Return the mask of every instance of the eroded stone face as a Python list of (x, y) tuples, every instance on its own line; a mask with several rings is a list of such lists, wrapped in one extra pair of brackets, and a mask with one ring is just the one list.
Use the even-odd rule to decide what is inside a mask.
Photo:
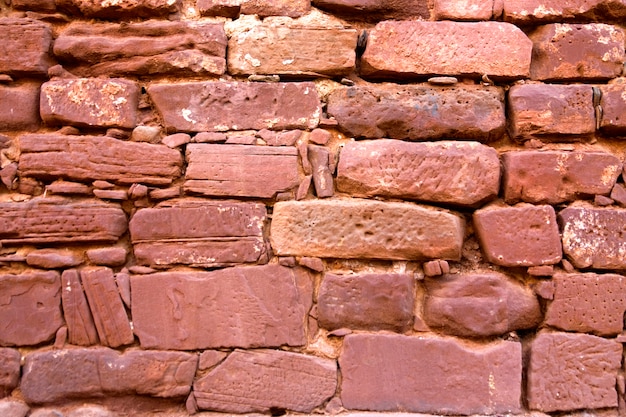
[(622, 1), (608, 0), (582, 0), (574, 2), (564, 2), (560, 0), (506, 0), (503, 2), (504, 10), (504, 19), (519, 24), (538, 24), (558, 21), (585, 20), (595, 20), (604, 18), (611, 19), (618, 19), (626, 17), (626, 6)]
[(20, 360), (21, 356), (19, 351), (15, 349), (5, 348), (0, 348), (0, 398), (10, 394), (11, 391), (18, 386), (20, 375)]
[(623, 115), (626, 114), (626, 84), (615, 84), (603, 85), (599, 87), (602, 91), (602, 95), (600, 103), (603, 111), (600, 127), (601, 131), (611, 134), (623, 135), (626, 131), (626, 117)]
[(34, 131), (38, 129), (41, 121), (39, 114), (39, 94), (40, 84), (30, 83), (15, 87), (13, 86), (4, 86), (0, 85), (0, 102), (3, 104), (0, 107), (0, 131), (23, 130)]
[(313, 4), (320, 9), (348, 17), (375, 21), (391, 19), (400, 20), (407, 20), (419, 18), (429, 19), (430, 14), (428, 2), (424, 0), (378, 0), (374, 1), (370, 0), (312, 0)]
[(2, 18), (0, 22), (0, 73), (15, 75), (45, 75), (48, 69), (54, 62), (49, 54), (52, 37), (51, 27), (47, 24), (34, 19)]
[(68, 11), (74, 14), (81, 14), (93, 18), (109, 18), (114, 19), (119, 18), (142, 17), (153, 17), (165, 16), (176, 11), (180, 5), (181, 0), (118, 0), (114, 1), (106, 0), (56, 0), (57, 7)]
[(90, 346), (98, 343), (98, 334), (88, 302), (83, 289), (78, 270), (65, 270), (62, 275), (62, 303), (64, 316), (68, 332), (68, 343), (83, 346)]

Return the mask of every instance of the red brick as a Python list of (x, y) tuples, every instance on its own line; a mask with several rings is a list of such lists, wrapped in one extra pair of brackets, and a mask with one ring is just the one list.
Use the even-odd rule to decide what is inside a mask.
[[(602, 94), (600, 104), (603, 111), (600, 126), (600, 130), (604, 133), (612, 135), (622, 135), (626, 134), (626, 83), (604, 85), (600, 86)], [(619, 81), (626, 81), (623, 78)]]
[(265, 350), (251, 351), (235, 350), (220, 364), (209, 373), (194, 383), (193, 390), (199, 408), (204, 409), (232, 413), (267, 412), (275, 409), (309, 413), (334, 395), (337, 384), (337, 366), (335, 361), (314, 356), (276, 350)]
[(505, 131), (504, 91), (500, 88), (466, 85), (447, 87), (438, 87), (427, 84), (408, 85), (386, 84), (367, 84), (360, 86), (338, 88), (328, 96), (328, 114), (336, 119), (341, 130), (354, 137), (407, 139), (412, 140), (443, 139), (468, 139), (486, 142), (499, 138)]
[(504, 19), (519, 24), (537, 24), (549, 22), (559, 22), (576, 20), (579, 21), (583, 20), (622, 19), (626, 17), (626, 6), (623, 2), (611, 0), (581, 0), (573, 2), (566, 2), (559, 0), (504, 0)]
[(601, 274), (588, 273), (584, 274), (557, 274), (552, 277), (555, 286), (554, 299), (547, 307), (545, 323), (563, 330), (585, 333), (592, 333), (602, 336), (613, 336), (622, 332), (624, 325), (624, 313), (626, 309), (626, 277), (614, 274)]
[(128, 0), (120, 1), (98, 0), (56, 0), (57, 7), (75, 14), (81, 14), (87, 17), (94, 18), (126, 19), (134, 17), (163, 17), (175, 12), (180, 8), (181, 0)]
[(369, 33), (366, 49), (362, 57), (360, 74), (370, 77), (412, 77), (434, 75), (468, 76), (477, 77), (486, 74), (492, 77), (510, 79), (529, 77), (531, 59), (532, 43), (522, 31), (513, 25), (500, 22), (458, 22), (444, 21), (438, 22), (416, 21), (385, 21), (379, 23)]
[(202, 16), (220, 16), (234, 18), (238, 17), (240, 12), (240, 8), (242, 0), (198, 0), (196, 5), (199, 11)]
[(510, 115), (509, 119), (510, 123), (509, 128), (511, 137), (518, 140), (527, 140), (533, 138), (538, 138), (542, 140), (567, 140), (584, 138), (594, 133), (596, 124), (591, 86), (579, 85), (516, 84), (509, 90), (508, 101)]
[(0, 85), (0, 101), (2, 105), (0, 108), (0, 131), (21, 130), (33, 131), (38, 129), (41, 121), (39, 115), (39, 91), (40, 85), (31, 83), (17, 86), (6, 86)]
[(26, 262), (28, 265), (45, 269), (58, 269), (63, 268), (63, 269), (79, 265), (83, 262), (83, 258), (82, 253), (72, 252), (71, 250), (61, 249), (41, 249), (29, 252), (26, 258)]
[(143, 348), (179, 349), (183, 350), (228, 347), (239, 347), (246, 348), (257, 347), (300, 346), (306, 342), (304, 323), (311, 304), (312, 290), (310, 278), (299, 269), (287, 268), (277, 265), (229, 268), (210, 272), (169, 272), (131, 276), (132, 312), (134, 328)]
[(474, 0), (435, 0), (433, 7), (433, 16), (435, 20), (459, 20), (463, 21), (467, 20), (471, 21), (476, 20), (490, 20), (497, 12), (494, 8), (494, 1)]
[(375, 21), (390, 19), (404, 20), (406, 19), (423, 18), (428, 19), (430, 15), (428, 1), (422, 0), (378, 0), (374, 1), (370, 0), (312, 0), (313, 5), (323, 10), (353, 19)]
[(505, 201), (512, 204), (521, 201), (532, 203), (556, 204), (591, 195), (599, 194), (604, 195), (609, 194), (622, 170), (622, 163), (617, 157), (611, 154), (602, 152), (532, 151), (515, 151), (502, 154), (503, 168), (503, 188)]
[(342, 372), (341, 399), (345, 408), (373, 411), (397, 411), (439, 414), (480, 414), (519, 413), (522, 376), (522, 362), (521, 345), (515, 342), (501, 341), (481, 346), (470, 347), (457, 339), (432, 336), (416, 337), (388, 334), (353, 334), (345, 337), (343, 352), (339, 359), (339, 365)]
[(127, 250), (122, 247), (102, 247), (104, 248), (99, 248), (89, 249), (85, 251), (86, 255), (90, 262), (98, 265), (113, 266), (120, 266), (125, 264), (127, 256)]
[(454, 142), (448, 141), (425, 143), (409, 143), (401, 141), (380, 139), (375, 141), (347, 142), (341, 151), (337, 174), (337, 189), (355, 196), (364, 197), (381, 196), (403, 198), (425, 201), (456, 204), (466, 206), (476, 206), (495, 198), (499, 192), (500, 172), (500, 163), (497, 152), (493, 148), (474, 142)]
[(531, 78), (536, 80), (569, 81), (601, 80), (613, 78), (621, 74), (624, 63), (624, 34), (622, 30), (613, 26), (602, 24), (562, 24), (558, 23), (541, 26), (529, 35), (533, 43), (533, 57), (531, 65)]
[(540, 333), (532, 343), (528, 371), (528, 403), (530, 409), (546, 412), (617, 407), (616, 377), (622, 361), (622, 345), (617, 342), (590, 335), (565, 333)]
[(314, 200), (283, 202), (275, 203), (270, 235), (274, 254), (281, 256), (293, 255), (340, 258), (410, 259), (421, 260), (430, 258), (459, 259), (464, 233), (464, 221), (460, 216), (446, 211), (405, 203), (352, 199), (348, 200)]
[(19, 346), (34, 345), (51, 340), (57, 331), (63, 324), (61, 309), (61, 285), (59, 273), (52, 271), (27, 271), (17, 275), (4, 273), (0, 275), (0, 346)]
[(0, 73), (15, 75), (46, 75), (49, 67), (54, 64), (49, 54), (52, 40), (52, 32), (49, 25), (33, 19), (0, 18)]
[(265, 128), (274, 130), (315, 128), (319, 122), (321, 111), (319, 98), (314, 84), (310, 82), (292, 83), (259, 83), (210, 81), (175, 84), (165, 84), (149, 86), (148, 91), (157, 109), (163, 117), (164, 123), (168, 131), (181, 131), (192, 132), (261, 129)]
[(188, 192), (212, 196), (232, 196), (274, 198), (277, 193), (290, 190), (296, 188), (300, 182), (299, 167), (296, 147), (277, 147), (249, 146), (218, 144), (189, 144), (186, 149), (187, 169), (185, 175), (184, 189)]
[(57, 125), (62, 125), (66, 124), (80, 126), (134, 128), (137, 123), (137, 110), (139, 95), (139, 88), (136, 83), (122, 79), (83, 79), (52, 80), (44, 83), (41, 88), (41, 116), (46, 124)]
[(18, 386), (20, 375), (20, 361), (21, 355), (19, 351), (15, 349), (5, 348), (0, 348), (0, 398), (7, 396)]
[(560, 262), (562, 255), (561, 242), (555, 212), (552, 206), (546, 205), (533, 206), (529, 204), (521, 203), (515, 206), (491, 205), (476, 211), (473, 216), (474, 222), (474, 227), (482, 249), (488, 261), (497, 265), (512, 267), (519, 266), (531, 266), (553, 264)]
[(241, 6), (241, 13), (249, 15), (255, 14), (261, 17), (274, 16), (280, 16), (299, 17), (308, 13), (311, 8), (311, 0), (240, 0)]
[(331, 330), (343, 328), (370, 330), (390, 330), (402, 332), (407, 330), (411, 327), (415, 300), (415, 285), (412, 274), (370, 274), (344, 275), (326, 274), (319, 288), (318, 301), (318, 320), (321, 327)]
[(55, 0), (12, 0), (11, 5), (14, 9), (21, 10), (33, 11), (44, 12), (52, 12), (56, 11), (56, 5)]
[(613, 269), (626, 269), (626, 209), (610, 207), (601, 208), (582, 204), (575, 204), (559, 212), (559, 222), (562, 227), (563, 252), (567, 257), (577, 268)]
[(98, 343), (98, 336), (92, 314), (81, 284), (78, 271), (76, 270), (65, 270), (62, 275), (62, 302), (65, 321), (68, 331), (68, 342), (74, 345), (89, 346)]

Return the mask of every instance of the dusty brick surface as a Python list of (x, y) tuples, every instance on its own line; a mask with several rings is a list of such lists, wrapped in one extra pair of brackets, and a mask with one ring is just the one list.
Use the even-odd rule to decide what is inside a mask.
[(456, 339), (431, 336), (420, 337), (386, 334), (358, 334), (346, 336), (343, 352), (339, 359), (339, 365), (342, 371), (341, 398), (344, 408), (377, 411), (402, 411), (438, 414), (467, 413), (493, 414), (498, 413), (516, 412), (520, 409), (521, 377), (522, 366), (521, 347), (519, 343), (503, 341), (473, 348), (463, 344)]
[(337, 172), (337, 190), (360, 197), (383, 196), (471, 206), (479, 205), (496, 197), (499, 191), (500, 163), (497, 152), (493, 148), (473, 142), (454, 142), (448, 141), (424, 143), (410, 143), (393, 140), (378, 140), (351, 142), (347, 143), (341, 151)]
[(14, 75), (45, 75), (48, 69), (54, 62), (49, 53), (52, 40), (52, 30), (48, 24), (32, 19), (8, 18), (0, 18), (0, 73), (6, 73)]
[(604, 85), (600, 86), (602, 94), (600, 104), (603, 111), (600, 127), (601, 131), (610, 134), (615, 134), (622, 135), (626, 134), (626, 117), (623, 115), (626, 114), (626, 83)]
[(10, 394), (12, 390), (18, 386), (20, 375), (20, 360), (21, 356), (19, 350), (8, 348), (0, 348), (0, 398)]
[(478, 20), (490, 20), (492, 15), (496, 14), (495, 6), (493, 1), (471, 0), (435, 0), (433, 6), (432, 15), (437, 20), (473, 21)]
[(0, 108), (0, 131), (19, 130), (23, 130), (34, 131), (38, 129), (41, 121), (39, 114), (39, 84), (28, 83), (17, 87), (0, 85), (0, 101), (2, 105)]
[(626, 5), (619, 1), (609, 0), (587, 0), (572, 2), (565, 2), (558, 0), (505, 0), (503, 3), (504, 19), (519, 24), (535, 24), (560, 21), (585, 20), (590, 20), (596, 18), (620, 19), (626, 17)]
[(440, 139), (467, 139), (485, 142), (499, 138), (505, 131), (504, 94), (502, 88), (466, 85), (446, 87), (436, 87), (428, 84), (406, 85), (399, 85), (383, 83), (341, 88), (331, 93), (328, 99), (328, 114), (334, 117), (342, 130), (352, 136), (376, 139), (387, 138), (417, 140)]
[(241, 14), (255, 14), (261, 17), (274, 16), (280, 16), (299, 17), (309, 12), (311, 8), (311, 4), (310, 0), (241, 0)]
[(63, 312), (68, 332), (68, 342), (73, 345), (88, 346), (98, 343), (98, 334), (88, 302), (83, 289), (78, 270), (65, 270), (61, 276), (62, 282), (62, 300)]
[(428, 2), (423, 0), (382, 0), (378, 1), (364, 0), (312, 0), (313, 5), (321, 9), (354, 19), (355, 18), (362, 20), (385, 20), (389, 19), (404, 20), (419, 18), (423, 18), (427, 19), (430, 15)]
[(138, 17), (153, 17), (166, 16), (171, 13), (176, 11), (181, 3), (181, 0), (169, 0), (165, 1), (157, 0), (123, 0), (119, 1), (99, 0), (56, 0), (57, 7), (75, 14), (81, 14), (91, 18), (108, 18), (112, 19)]
[(622, 358), (622, 347), (620, 343), (591, 335), (564, 333), (540, 333), (532, 343), (528, 373), (527, 391), (530, 409), (546, 412), (575, 410), (584, 408), (591, 409), (617, 406), (616, 377)]

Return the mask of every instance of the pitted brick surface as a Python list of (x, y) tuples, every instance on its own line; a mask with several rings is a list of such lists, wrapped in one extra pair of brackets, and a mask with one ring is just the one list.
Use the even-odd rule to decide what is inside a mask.
[(49, 53), (52, 40), (52, 31), (50, 25), (33, 19), (0, 18), (0, 73), (5, 73), (19, 75), (44, 75), (54, 62)]

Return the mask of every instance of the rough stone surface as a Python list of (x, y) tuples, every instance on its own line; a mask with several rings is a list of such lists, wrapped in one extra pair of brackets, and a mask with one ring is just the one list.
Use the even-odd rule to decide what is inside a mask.
[(610, 193), (622, 169), (622, 162), (614, 155), (602, 152), (532, 151), (515, 151), (502, 154), (503, 170), (503, 189), (505, 202), (512, 204), (521, 201), (532, 203), (556, 204), (577, 199), (581, 197), (599, 194), (606, 195)]
[(246, 74), (277, 74), (281, 75), (338, 76), (347, 75), (355, 68), (356, 56), (355, 52), (358, 34), (356, 29), (316, 28), (302, 28), (261, 24), (244, 31), (239, 32), (230, 37), (228, 45), (228, 65), (229, 73), (235, 75)]
[(0, 85), (0, 103), (3, 103), (0, 107), (0, 131), (19, 130), (24, 130), (33, 131), (38, 129), (40, 124), (39, 109), (39, 84), (30, 83), (17, 86), (4, 86)]
[(46, 249), (31, 251), (26, 257), (26, 261), (28, 265), (48, 269), (55, 269), (71, 267), (79, 265), (83, 262), (83, 257), (78, 253), (68, 250)]
[(90, 249), (86, 251), (86, 255), (90, 262), (98, 265), (113, 266), (120, 266), (125, 264), (127, 255), (127, 250), (122, 247), (104, 247), (102, 248)]
[(53, 271), (29, 271), (19, 274), (10, 274), (4, 273), (0, 275), (0, 346), (23, 346), (34, 345), (51, 340), (57, 331), (63, 324), (61, 309), (61, 284), (59, 274)]
[(68, 11), (75, 14), (81, 14), (91, 18), (108, 18), (113, 19), (139, 17), (152, 17), (165, 16), (176, 11), (181, 3), (181, 0), (118, 0), (114, 1), (106, 0), (56, 0), (57, 7)]
[(163, 203), (157, 207), (138, 210), (132, 218), (129, 226), (136, 259), (138, 263), (157, 267), (175, 264), (183, 264), (208, 267), (223, 266), (241, 263), (258, 262), (265, 252), (265, 244), (263, 236), (263, 229), (267, 216), (265, 206), (257, 203), (208, 201), (198, 200), (181, 200), (177, 202)]
[(486, 142), (499, 138), (505, 131), (504, 91), (500, 88), (468, 85), (445, 87), (438, 87), (427, 84), (407, 85), (383, 84), (367, 84), (360, 86), (338, 88), (329, 95), (327, 113), (336, 119), (340, 129), (352, 136), (376, 139), (385, 138), (420, 140), (450, 138), (475, 140)]
[(62, 275), (62, 303), (65, 321), (68, 331), (68, 342), (73, 345), (88, 346), (93, 345), (98, 343), (98, 334), (80, 279), (78, 270), (65, 270)]
[(295, 147), (271, 147), (216, 144), (189, 144), (186, 149), (186, 159), (188, 164), (185, 176), (184, 190), (188, 192), (214, 196), (232, 196), (272, 198), (278, 193), (292, 189), (298, 186), (300, 179), (297, 151)]
[(492, 205), (476, 211), (473, 216), (474, 222), (474, 227), (484, 253), (488, 261), (498, 265), (513, 267), (518, 266), (533, 266), (559, 263), (562, 256), (561, 242), (555, 212), (552, 206), (546, 205), (533, 205), (522, 203), (515, 206), (508, 206)]
[(454, 414), (479, 414), (514, 413), (520, 411), (520, 400), (522, 376), (522, 360), (521, 345), (515, 342), (501, 341), (477, 347), (466, 346), (456, 339), (431, 336), (420, 337), (386, 334), (355, 334), (346, 336), (343, 353), (338, 360), (342, 372), (341, 397), (344, 408), (377, 411), (395, 411)]
[(478, 20), (490, 20), (492, 15), (496, 14), (494, 3), (493, 1), (473, 0), (435, 0), (433, 6), (432, 16), (437, 20), (471, 21)]
[(359, 197), (385, 196), (470, 206), (479, 205), (496, 197), (499, 191), (500, 173), (500, 163), (497, 152), (493, 148), (474, 142), (454, 142), (448, 141), (425, 143), (409, 143), (401, 141), (380, 139), (382, 140), (349, 142), (342, 149), (337, 170), (337, 190)]
[(26, 355), (21, 387), (26, 402), (38, 404), (49, 403), (61, 400), (75, 398), (92, 398), (107, 395), (134, 394), (162, 397), (181, 397), (189, 393), (197, 365), (197, 355), (183, 352), (148, 351), (130, 350), (123, 353), (107, 348), (99, 347), (90, 349), (82, 348), (36, 352)]
[(99, 23), (71, 23), (54, 42), (54, 55), (74, 74), (85, 77), (105, 75), (112, 76), (135, 75), (175, 75), (179, 76), (220, 75), (225, 72), (226, 63), (225, 59), (227, 40), (222, 24), (179, 21), (145, 21), (147, 22), (125, 24)]
[(532, 341), (527, 384), (529, 408), (545, 412), (617, 407), (616, 375), (622, 361), (622, 345), (615, 341), (584, 334), (558, 333), (541, 333)]
[[(274, 207), (270, 233), (273, 251), (280, 256), (292, 255), (345, 258), (414, 259), (418, 260), (432, 258), (459, 259), (464, 233), (464, 222), (461, 217), (449, 212), (407, 203), (383, 202), (354, 199), (352, 200), (316, 200), (284, 202), (278, 202)], [(342, 221), (336, 222), (339, 217)]]
[(41, 116), (46, 124), (57, 125), (64, 125), (133, 128), (137, 125), (137, 111), (139, 92), (139, 88), (135, 82), (123, 79), (98, 79), (80, 78), (78, 79), (54, 80), (44, 83), (41, 88)]
[(520, 84), (512, 86), (508, 93), (509, 117), (509, 132), (512, 138), (519, 140), (527, 140), (534, 137), (544, 140), (581, 138), (594, 133), (596, 124), (591, 86), (579, 85)]
[(228, 358), (208, 374), (195, 382), (193, 388), (199, 408), (232, 413), (265, 412), (276, 409), (306, 413), (321, 405), (335, 393), (337, 382), (337, 366), (335, 361), (296, 353), (273, 350), (243, 351), (236, 349)]
[(602, 92), (600, 104), (603, 110), (600, 126), (601, 131), (608, 134), (612, 134), (625, 135), (626, 133), (626, 104), (626, 84), (612, 84), (599, 86)]
[(21, 356), (19, 351), (15, 349), (5, 348), (0, 348), (0, 398), (4, 397), (10, 394), (12, 390), (18, 386), (20, 375), (20, 360)]
[(175, 84), (163, 84), (149, 86), (148, 91), (157, 109), (161, 114), (167, 129), (191, 132), (239, 130), (267, 128), (275, 130), (313, 128), (318, 125), (321, 112), (320, 103), (314, 84), (309, 82), (295, 83), (256, 83), (234, 82), (214, 82), (210, 81)]
[(310, 278), (299, 270), (275, 265), (230, 268), (209, 272), (166, 272), (154, 274), (131, 276), (132, 314), (135, 331), (143, 348), (184, 349), (182, 350), (227, 347), (276, 347), (284, 345), (296, 346), (303, 345), (306, 340), (304, 325), (306, 315), (310, 308), (312, 293)]
[(369, 274), (345, 275), (325, 274), (319, 289), (318, 300), (318, 320), (321, 327), (331, 330), (343, 328), (370, 330), (390, 330), (402, 332), (407, 330), (411, 327), (415, 300), (415, 285), (412, 274)]
[(575, 204), (559, 212), (559, 222), (562, 228), (562, 234), (563, 252), (572, 263), (578, 268), (615, 269), (626, 269), (626, 209), (610, 207), (603, 208), (580, 204)]
[(177, 177), (181, 175), (182, 157), (180, 152), (162, 145), (124, 141), (104, 136), (76, 136), (52, 134), (33, 134), (20, 136), (21, 155), (18, 166), (20, 175), (45, 179), (54, 177), (81, 181), (104, 180), (123, 184), (142, 183), (156, 185), (168, 185)]
[(377, 20), (396, 19), (402, 20), (414, 18), (423, 18), (428, 19), (430, 14), (428, 2), (424, 0), (318, 0), (312, 0), (313, 4), (321, 9), (329, 11), (353, 19), (379, 21)]
[(438, 22), (416, 21), (385, 21), (379, 23), (370, 31), (366, 49), (362, 57), (361, 74), (370, 77), (410, 77), (440, 75), (465, 76), (479, 77), (485, 74), (494, 77), (511, 79), (528, 77), (530, 73), (532, 43), (520, 29), (511, 24), (499, 22), (456, 22), (448, 21)]
[(204, 16), (220, 16), (232, 18), (237, 18), (240, 12), (240, 7), (243, 0), (197, 0), (196, 4), (201, 15)]
[(8, 399), (6, 400), (0, 400), (0, 412), (3, 416), (10, 417), (26, 417), (30, 410), (27, 404), (19, 400)]
[(505, 275), (497, 273), (465, 273), (445, 275), (439, 278), (424, 280), (427, 294), (424, 304), (424, 320), (431, 328), (441, 330), (446, 333), (458, 336), (481, 337), (500, 335), (516, 330), (532, 328), (538, 325), (542, 319), (541, 309), (537, 299), (531, 290), (510, 279)]
[(334, 193), (334, 185), (333, 176), (329, 167), (331, 158), (329, 150), (325, 147), (313, 145), (308, 145), (307, 150), (307, 156), (311, 165), (312, 173), (312, 178), (315, 188), (316, 195), (321, 198), (332, 197)]
[(504, 15), (504, 19), (519, 24), (532, 24), (545, 23), (559, 21), (586, 20), (607, 18), (610, 19), (623, 19), (626, 15), (626, 6), (621, 0), (583, 0), (579, 1), (545, 0), (504, 0), (503, 5)]
[(49, 54), (52, 39), (52, 32), (50, 26), (34, 19), (0, 18), (0, 73), (15, 75), (46, 75), (48, 68), (54, 63)]
[(299, 17), (309, 12), (311, 7), (310, 0), (240, 0), (241, 4), (241, 14), (255, 14), (261, 17), (274, 16), (280, 16)]

